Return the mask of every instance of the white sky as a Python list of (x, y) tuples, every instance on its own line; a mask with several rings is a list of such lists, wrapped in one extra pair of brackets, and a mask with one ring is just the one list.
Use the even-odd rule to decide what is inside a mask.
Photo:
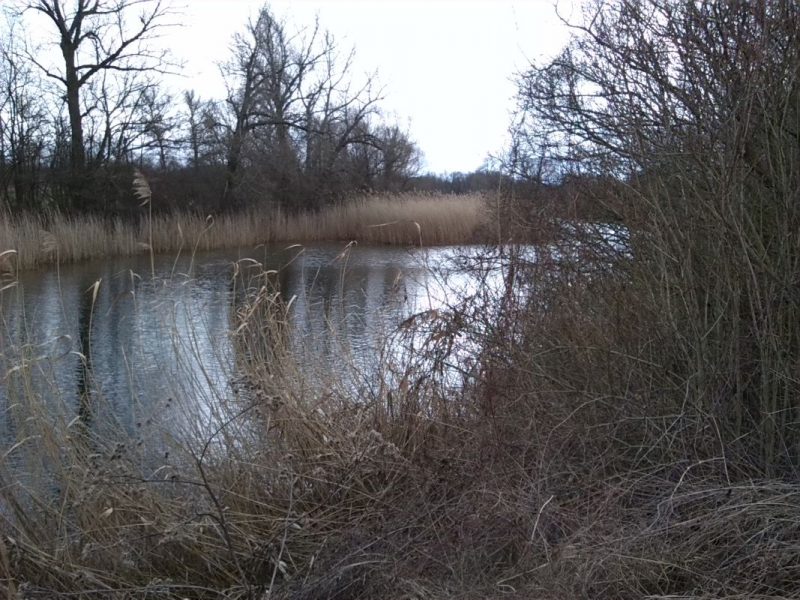
[[(580, 5), (578, 0), (272, 0), (268, 3), (277, 17), (285, 20), (289, 32), (312, 26), (318, 14), (320, 27), (332, 32), (343, 54), (355, 47), (354, 73), (360, 76), (375, 72), (384, 97), (380, 105), (388, 118), (407, 130), (424, 154), (423, 170), (439, 173), (459, 171), (468, 172), (480, 167), (490, 153), (498, 153), (505, 144), (515, 90), (513, 75), (532, 61), (539, 61), (558, 52), (567, 40), (567, 31), (556, 13), (556, 3), (563, 18), (575, 18), (573, 4)], [(182, 26), (161, 30), (162, 41), (170, 50), (174, 59), (183, 63), (182, 76), (168, 85), (178, 90), (193, 89), (203, 98), (224, 98), (225, 88), (217, 65), (229, 58), (233, 34), (244, 30), (249, 18), (254, 17), (265, 0), (166, 0), (177, 13), (173, 21)], [(52, 23), (29, 10), (29, 34), (37, 41), (53, 42)], [(55, 65), (60, 61), (56, 46), (49, 46)]]
[[(514, 72), (525, 67), (529, 60), (537, 60), (556, 53), (566, 41), (566, 31), (556, 15), (553, 0), (275, 0), (270, 3), (275, 15), (286, 19), (289, 31), (312, 24), (318, 13), (321, 28), (331, 31), (343, 49), (356, 48), (355, 68), (360, 74), (376, 71), (385, 94), (381, 107), (408, 131), (424, 153), (423, 169), (435, 172), (471, 171), (481, 166), (489, 153), (499, 151), (504, 144), (515, 88), (511, 79)], [(231, 39), (257, 11), (263, 0), (187, 0), (180, 19), (184, 27), (169, 31), (169, 44), (176, 58), (185, 61), (183, 88), (194, 88), (202, 97), (222, 97), (224, 90), (216, 64), (228, 58)], [(569, 4), (562, 0), (558, 6), (563, 16), (569, 16)]]

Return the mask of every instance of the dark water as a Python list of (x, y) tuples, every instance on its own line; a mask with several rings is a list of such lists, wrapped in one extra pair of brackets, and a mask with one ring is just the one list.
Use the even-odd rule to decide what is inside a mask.
[(70, 422), (115, 421), (122, 431), (134, 433), (156, 418), (174, 428), (205, 430), (215, 419), (217, 409), (234, 395), (235, 357), (230, 335), (236, 306), (232, 298), (234, 262), (246, 257), (259, 261), (266, 269), (274, 269), (284, 298), (291, 301), (291, 340), (301, 364), (320, 369), (338, 369), (344, 365), (360, 365), (362, 377), (395, 326), (413, 313), (438, 307), (472, 284), (463, 278), (441, 280), (455, 248), (418, 250), (328, 245), (303, 248), (262, 248), (249, 254), (207, 253), (192, 257), (156, 257), (153, 269), (148, 256), (98, 261), (21, 274), (16, 285), (0, 293), (0, 449), (19, 437), (17, 429), (30, 415), (32, 398), (41, 404), (35, 407)]

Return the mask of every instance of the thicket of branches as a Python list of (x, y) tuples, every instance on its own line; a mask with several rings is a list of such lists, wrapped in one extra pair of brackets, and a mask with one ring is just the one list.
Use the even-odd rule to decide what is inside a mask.
[[(0, 204), (13, 211), (51, 209), (121, 213), (138, 206), (129, 189), (134, 166), (151, 175), (158, 207), (221, 211), (264, 202), (290, 211), (314, 208), (354, 191), (401, 189), (418, 167), (419, 153), (406, 131), (382, 118), (379, 106), (381, 93), (372, 77), (357, 79), (352, 56), (317, 24), (297, 28), (276, 18), (266, 4), (233, 40), (230, 57), (219, 66), (228, 90), (225, 98), (201, 98), (196, 91), (177, 92), (164, 84), (164, 75), (178, 68), (159, 48), (156, 36), (167, 37), (178, 16), (162, 0), (20, 0), (6, 7), (6, 23), (0, 27)], [(24, 27), (34, 28), (41, 33), (33, 37)]]
[[(641, 403), (679, 418), (670, 434), (692, 431), (708, 443), (691, 442), (692, 451), (722, 462), (737, 461), (770, 475), (793, 473), (800, 465), (800, 303), (798, 297), (800, 254), (800, 7), (790, 0), (725, 1), (622, 0), (590, 3), (570, 45), (550, 63), (519, 75), (520, 113), (509, 165), (517, 173), (539, 181), (563, 179), (566, 175), (594, 183), (576, 191), (576, 198), (600, 206), (627, 226), (626, 244), (608, 244), (608, 237), (550, 220), (582, 264), (574, 265), (590, 293), (572, 308), (608, 321), (609, 334), (586, 343), (592, 348), (572, 354), (574, 370), (589, 369), (598, 392)], [(702, 419), (698, 430), (686, 424), (691, 415)], [(598, 259), (601, 266), (587, 272), (586, 259)], [(599, 277), (612, 260), (614, 276)]]

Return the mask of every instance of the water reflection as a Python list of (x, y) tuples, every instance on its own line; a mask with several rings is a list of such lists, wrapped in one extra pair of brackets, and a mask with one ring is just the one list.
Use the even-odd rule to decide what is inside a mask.
[[(237, 393), (231, 383), (235, 359), (229, 334), (234, 317), (230, 294), (234, 262), (244, 254), (210, 253), (192, 257), (165, 257), (157, 260), (153, 279), (148, 257), (93, 262), (20, 275), (17, 286), (0, 294), (0, 439), (6, 447), (16, 437), (18, 427), (28, 416), (30, 398), (39, 398), (50, 415), (102, 434), (97, 428), (106, 424), (140, 440), (160, 434), (147, 428), (156, 421), (175, 431), (208, 431), (219, 408)], [(410, 314), (448, 301), (441, 285), (435, 285), (435, 265), (441, 265), (453, 249), (418, 250), (330, 246), (260, 249), (249, 257), (276, 271), (284, 298), (292, 298), (291, 327), (293, 347), (305, 364), (331, 369), (345, 362), (367, 369), (374, 360), (385, 334)]]

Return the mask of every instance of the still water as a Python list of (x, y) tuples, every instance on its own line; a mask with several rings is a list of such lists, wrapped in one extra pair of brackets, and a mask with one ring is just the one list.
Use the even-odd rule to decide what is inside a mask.
[(452, 267), (451, 259), (464, 251), (458, 248), (413, 249), (323, 245), (311, 247), (262, 248), (249, 254), (206, 253), (190, 257), (156, 257), (152, 264), (149, 256), (98, 261), (21, 274), (14, 285), (0, 294), (0, 444), (6, 446), (17, 438), (16, 425), (25, 420), (26, 398), (40, 398), (52, 414), (63, 413), (63, 419), (112, 417), (121, 429), (132, 434), (146, 420), (166, 415), (172, 426), (204, 427), (214, 416), (214, 407), (229, 400), (235, 392), (235, 354), (230, 334), (235, 325), (236, 302), (232, 299), (234, 263), (249, 258), (276, 272), (283, 298), (291, 301), (291, 340), (300, 363), (324, 370), (356, 365), (361, 378), (369, 384), (369, 367), (385, 344), (386, 336), (412, 314), (442, 307), (476, 284)]

